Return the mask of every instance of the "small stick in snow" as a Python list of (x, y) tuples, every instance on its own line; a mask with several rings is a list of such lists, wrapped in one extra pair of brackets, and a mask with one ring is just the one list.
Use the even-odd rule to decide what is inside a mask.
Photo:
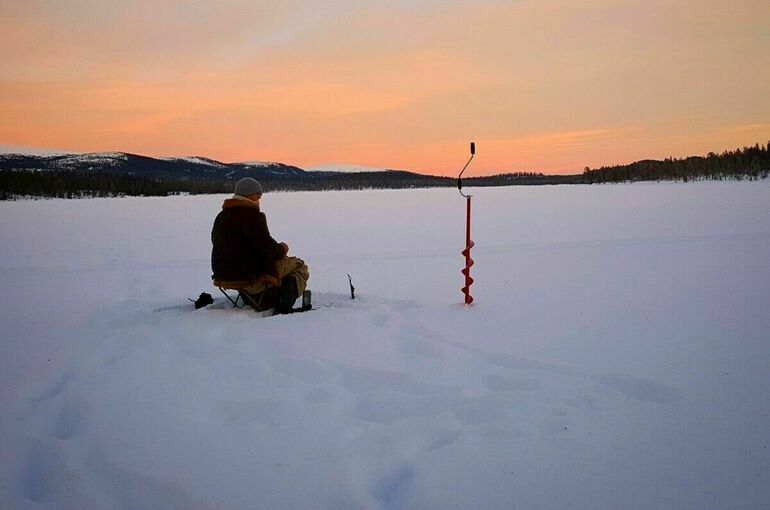
[(350, 290), (351, 294), (351, 299), (355, 299), (355, 293), (354, 295), (355, 289), (355, 288), (352, 283), (352, 279), (350, 274), (347, 274), (349, 281)]

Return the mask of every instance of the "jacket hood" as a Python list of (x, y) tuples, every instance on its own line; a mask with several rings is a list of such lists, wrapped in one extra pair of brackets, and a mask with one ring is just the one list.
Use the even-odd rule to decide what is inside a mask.
[(260, 209), (259, 204), (248, 199), (244, 197), (239, 196), (235, 196), (230, 198), (225, 199), (222, 206), (222, 209), (226, 209), (236, 207), (247, 207), (256, 209), (258, 212)]

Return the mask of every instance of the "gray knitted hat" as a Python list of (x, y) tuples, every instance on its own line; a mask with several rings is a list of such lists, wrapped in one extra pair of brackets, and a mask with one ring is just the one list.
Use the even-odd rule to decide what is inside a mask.
[(234, 191), (234, 195), (243, 196), (248, 196), (256, 194), (262, 194), (263, 190), (261, 185), (258, 181), (253, 178), (249, 177), (244, 177), (236, 183)]

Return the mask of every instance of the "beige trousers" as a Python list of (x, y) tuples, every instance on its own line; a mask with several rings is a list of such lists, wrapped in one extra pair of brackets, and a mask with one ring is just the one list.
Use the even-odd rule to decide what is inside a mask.
[[(276, 262), (276, 272), (279, 279), (292, 274), (296, 279), (298, 291), (301, 296), (307, 286), (307, 282), (309, 278), (309, 269), (303, 260), (297, 257), (284, 257)], [(253, 286), (242, 289), (250, 294), (257, 294), (263, 291), (267, 288), (266, 284), (259, 282)]]

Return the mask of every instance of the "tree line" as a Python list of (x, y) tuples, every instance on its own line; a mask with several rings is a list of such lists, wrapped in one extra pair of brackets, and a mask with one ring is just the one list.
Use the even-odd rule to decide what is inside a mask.
[(0, 200), (12, 200), (16, 198), (35, 197), (70, 198), (129, 196), (164, 196), (183, 193), (198, 194), (224, 193), (233, 190), (233, 184), (222, 181), (199, 180), (160, 179), (123, 175), (112, 175), (97, 173), (88, 173), (68, 171), (0, 170)]
[(759, 145), (728, 151), (718, 154), (711, 152), (706, 157), (696, 156), (684, 158), (667, 158), (663, 160), (642, 160), (627, 165), (607, 166), (596, 169), (585, 168), (582, 176), (585, 183), (679, 180), (686, 182), (692, 180), (754, 180), (767, 178), (770, 173), (770, 140), (766, 146)]
[[(34, 197), (71, 198), (129, 196), (164, 196), (180, 194), (203, 194), (232, 193), (235, 182), (231, 180), (193, 179), (165, 179), (127, 175), (104, 174), (97, 172), (83, 172), (43, 170), (0, 170), (0, 200)], [(446, 186), (451, 185), (453, 179), (442, 177), (426, 176), (404, 172), (369, 172), (365, 173), (328, 175), (316, 178), (285, 179), (259, 179), (265, 191), (309, 191), (412, 188)]]
[[(496, 175), (463, 179), (464, 186), (487, 186), (569, 184), (666, 180), (720, 180), (765, 179), (770, 172), (770, 141), (766, 146), (757, 145), (718, 154), (710, 153), (704, 157), (672, 158), (640, 161), (626, 165), (609, 166), (593, 169), (586, 167), (582, 175), (546, 175), (536, 172), (501, 173)], [(128, 196), (164, 196), (178, 194), (201, 194), (232, 193), (234, 186), (234, 180), (204, 178), (163, 178), (123, 174), (61, 170), (0, 169), (0, 200), (34, 197), (74, 198)], [(310, 191), (447, 187), (457, 186), (456, 178), (424, 175), (403, 171), (343, 173), (296, 177), (266, 178), (259, 179), (266, 191)]]
[[(42, 170), (0, 170), (0, 200), (35, 197), (74, 198), (129, 196), (165, 196), (179, 194), (201, 194), (232, 193), (234, 186), (234, 180), (193, 179), (166, 179), (132, 175), (105, 174), (100, 172), (89, 172)], [(425, 175), (402, 171), (384, 171), (378, 172), (343, 173), (307, 178), (261, 178), (260, 182), (266, 191), (314, 191), (450, 187), (457, 186), (456, 178)], [(473, 177), (462, 180), (465, 186), (492, 186), (553, 184), (574, 183), (580, 181), (580, 176), (556, 176), (530, 172), (521, 172), (483, 177)]]

